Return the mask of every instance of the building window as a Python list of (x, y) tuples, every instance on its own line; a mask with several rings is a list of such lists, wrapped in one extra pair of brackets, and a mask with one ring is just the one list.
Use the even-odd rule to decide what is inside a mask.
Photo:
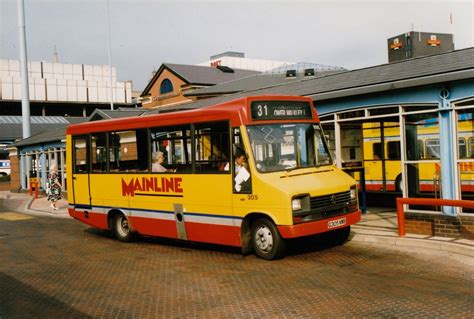
[(160, 94), (165, 94), (173, 91), (173, 86), (170, 80), (168, 79), (166, 79), (162, 81), (160, 87)]

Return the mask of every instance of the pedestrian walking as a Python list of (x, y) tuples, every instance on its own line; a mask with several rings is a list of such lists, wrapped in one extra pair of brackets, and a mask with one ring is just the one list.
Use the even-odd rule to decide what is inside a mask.
[(54, 164), (50, 166), (50, 171), (47, 177), (46, 192), (48, 201), (52, 203), (50, 205), (53, 210), (57, 210), (58, 209), (56, 205), (57, 201), (61, 199), (62, 198), (61, 194), (61, 190), (62, 186), (60, 182), (59, 177), (57, 170), (57, 166), (58, 165)]

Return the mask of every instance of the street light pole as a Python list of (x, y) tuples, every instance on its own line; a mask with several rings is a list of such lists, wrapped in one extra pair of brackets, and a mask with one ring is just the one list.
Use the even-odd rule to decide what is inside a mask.
[(107, 11), (108, 31), (108, 50), (109, 68), (109, 72), (110, 86), (109, 84), (110, 90), (110, 105), (112, 111), (114, 108), (113, 101), (113, 97), (112, 78), (112, 67), (111, 48), (111, 39), (110, 20), (110, 15), (109, 0), (107, 0)]
[(27, 55), (26, 38), (25, 23), (24, 4), (24, 0), (18, 0), (18, 25), (19, 35), (20, 57), (21, 90), (22, 110), (22, 121), (23, 139), (27, 138), (31, 136), (30, 119), (30, 108), (29, 89), (28, 78)]

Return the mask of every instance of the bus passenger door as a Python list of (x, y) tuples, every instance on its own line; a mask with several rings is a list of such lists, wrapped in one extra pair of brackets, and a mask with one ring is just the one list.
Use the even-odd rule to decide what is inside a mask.
[(88, 158), (89, 142), (88, 137), (75, 137), (73, 140), (73, 173), (72, 177), (73, 193), (73, 197), (75, 208), (80, 209), (90, 209), (91, 207), (90, 195), (89, 178), (89, 163)]

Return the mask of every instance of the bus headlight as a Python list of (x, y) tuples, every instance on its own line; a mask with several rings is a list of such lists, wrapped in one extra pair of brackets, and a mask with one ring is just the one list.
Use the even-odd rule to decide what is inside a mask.
[(293, 197), (291, 203), (292, 211), (295, 213), (299, 214), (307, 212), (311, 211), (310, 210), (310, 198), (309, 194), (300, 194)]
[(350, 191), (350, 199), (353, 200), (357, 198), (357, 188), (354, 184), (354, 186), (351, 186)]
[(292, 200), (292, 209), (293, 211), (297, 211), (302, 209), (302, 203), (301, 198), (297, 198)]

